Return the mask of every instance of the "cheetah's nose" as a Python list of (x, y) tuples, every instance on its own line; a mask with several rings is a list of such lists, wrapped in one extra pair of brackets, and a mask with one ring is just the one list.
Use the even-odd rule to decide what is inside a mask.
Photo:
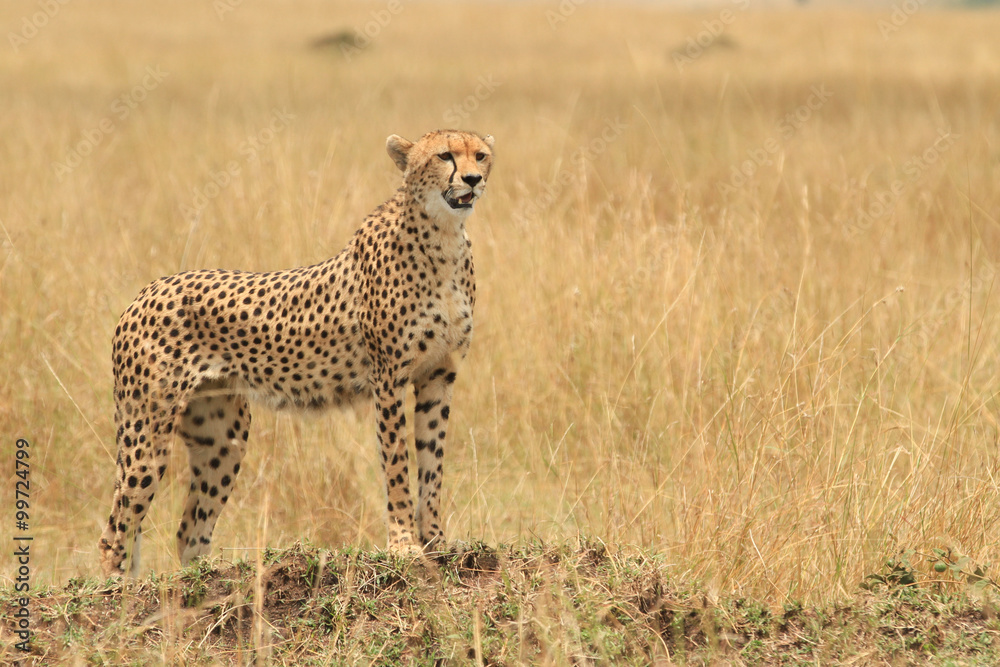
[(469, 174), (462, 177), (462, 180), (471, 187), (473, 187), (479, 183), (482, 179), (482, 176), (477, 174)]

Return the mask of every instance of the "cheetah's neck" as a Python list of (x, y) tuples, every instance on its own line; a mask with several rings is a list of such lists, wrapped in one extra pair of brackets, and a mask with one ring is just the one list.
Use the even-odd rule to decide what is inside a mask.
[(468, 216), (467, 210), (456, 214), (444, 213), (428, 203), (424, 197), (410, 191), (404, 184), (390, 201), (398, 207), (399, 214), (397, 218), (404, 226), (407, 233), (427, 255), (437, 259), (453, 261), (468, 254), (470, 242), (466, 233), (465, 221)]

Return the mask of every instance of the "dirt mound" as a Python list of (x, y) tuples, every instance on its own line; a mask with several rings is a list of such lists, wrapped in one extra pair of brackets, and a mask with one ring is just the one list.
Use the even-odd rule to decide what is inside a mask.
[(208, 560), (176, 573), (123, 582), (75, 580), (63, 587), (36, 592), (30, 604), (33, 636), (28, 655), (14, 649), (9, 600), (5, 598), (0, 659), (5, 663), (46, 664), (84, 660), (104, 663), (245, 664), (261, 659), (278, 664), (328, 663), (347, 664), (452, 664), (472, 660), (479, 664), (651, 663), (673, 660), (741, 664), (785, 664), (790, 656), (806, 662), (919, 663), (944, 657), (996, 664), (997, 629), (982, 602), (913, 587), (861, 594), (848, 604), (815, 610), (789, 603), (777, 610), (747, 599), (716, 600), (703, 591), (669, 581), (661, 558), (638, 552), (613, 552), (598, 542), (571, 546), (490, 547), (479, 544), (442, 554), (423, 562), (347, 548), (336, 552), (300, 545), (285, 551), (265, 550), (259, 562)]

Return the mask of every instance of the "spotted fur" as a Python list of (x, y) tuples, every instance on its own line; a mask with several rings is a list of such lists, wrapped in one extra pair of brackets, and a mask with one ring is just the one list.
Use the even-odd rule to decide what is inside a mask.
[[(98, 545), (105, 575), (138, 572), (141, 524), (165, 471), (168, 448), (175, 433), (186, 443), (191, 472), (190, 489), (176, 539), (182, 564), (209, 553), (214, 526), (234, 487), (246, 449), (251, 417), (248, 399), (276, 408), (323, 409), (373, 397), (387, 498), (388, 544), (393, 551), (411, 555), (444, 542), (440, 513), (442, 462), (457, 362), (466, 355), (472, 335), (475, 288), (472, 254), (464, 223), (484, 189), (492, 164), (493, 137), (449, 130), (429, 133), (414, 143), (392, 134), (387, 141), (387, 151), (403, 174), (403, 183), (391, 198), (374, 210), (339, 255), (314, 266), (264, 273), (221, 270), (194, 271), (163, 278), (148, 285), (122, 315), (113, 340), (117, 442), (117, 470), (110, 518)], [(416, 508), (410, 494), (404, 403), (409, 384), (415, 392), (414, 426), (419, 480)]]

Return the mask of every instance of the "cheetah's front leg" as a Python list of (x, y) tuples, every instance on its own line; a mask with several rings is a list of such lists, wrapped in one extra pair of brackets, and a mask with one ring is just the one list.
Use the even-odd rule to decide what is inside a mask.
[(454, 362), (449, 355), (442, 364), (420, 380), (415, 381), (415, 435), (418, 466), (419, 502), (417, 510), (417, 522), (421, 541), (427, 548), (442, 547), (446, 540), (441, 526), (440, 501), (442, 482), (444, 448), (451, 403), (453, 385), (456, 375)]
[(382, 468), (386, 484), (388, 521), (388, 550), (405, 555), (417, 555), (420, 551), (416, 539), (414, 523), (413, 503), (410, 495), (408, 475), (408, 456), (406, 439), (405, 400), (405, 384), (399, 388), (391, 381), (381, 382), (375, 393), (375, 403), (377, 415), (377, 430), (380, 446)]

